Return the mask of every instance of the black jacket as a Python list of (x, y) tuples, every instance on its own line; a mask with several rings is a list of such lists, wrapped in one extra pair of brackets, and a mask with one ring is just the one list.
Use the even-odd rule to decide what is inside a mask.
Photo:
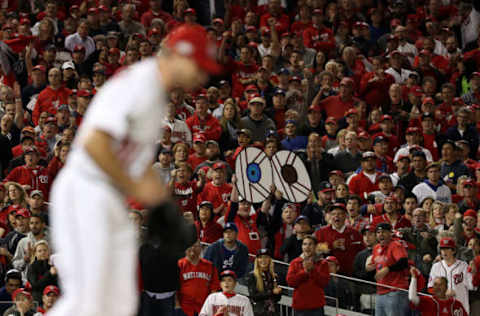
[(277, 295), (273, 294), (273, 290), (274, 286), (272, 278), (264, 278), (264, 291), (260, 292), (257, 288), (257, 282), (253, 271), (248, 274), (247, 278), (247, 282), (249, 293), (250, 300), (251, 300), (255, 316), (263, 316), (278, 315), (278, 304), (275, 304), (281, 299), (281, 294)]

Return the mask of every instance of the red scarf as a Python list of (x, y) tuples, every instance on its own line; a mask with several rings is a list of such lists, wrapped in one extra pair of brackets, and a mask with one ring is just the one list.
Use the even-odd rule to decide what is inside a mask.
[(231, 293), (223, 292), (223, 293), (228, 299), (236, 295), (236, 293), (235, 292)]

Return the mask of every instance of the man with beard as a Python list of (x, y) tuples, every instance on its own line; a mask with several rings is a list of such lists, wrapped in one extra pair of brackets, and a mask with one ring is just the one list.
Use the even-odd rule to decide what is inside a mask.
[(31, 260), (32, 256), (34, 256), (33, 249), (34, 244), (40, 240), (44, 240), (48, 241), (48, 233), (45, 228), (45, 221), (43, 216), (36, 214), (32, 214), (29, 221), (30, 232), (27, 233), (26, 237), (22, 238), (19, 242), (16, 249), (12, 262), (13, 267), (18, 270), (24, 272)]

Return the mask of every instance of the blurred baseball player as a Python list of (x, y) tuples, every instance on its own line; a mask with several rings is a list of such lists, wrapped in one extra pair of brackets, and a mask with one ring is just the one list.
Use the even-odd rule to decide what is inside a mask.
[(62, 297), (49, 314), (53, 316), (78, 315), (87, 316), (109, 315), (128, 316), (136, 314), (137, 296), (135, 275), (137, 255), (134, 225), (128, 219), (125, 198), (129, 196), (150, 207), (166, 198), (165, 186), (153, 172), (151, 166), (156, 150), (155, 143), (160, 137), (162, 127), (160, 123), (165, 115), (165, 93), (175, 87), (181, 87), (190, 90), (205, 84), (209, 73), (219, 73), (220, 67), (215, 60), (215, 46), (208, 41), (205, 30), (199, 26), (183, 25), (172, 32), (166, 39), (159, 55), (141, 62), (122, 72), (105, 84), (93, 100), (84, 119), (67, 162), (56, 180), (52, 190), (52, 234), (55, 249), (58, 254), (57, 262), (63, 293)]

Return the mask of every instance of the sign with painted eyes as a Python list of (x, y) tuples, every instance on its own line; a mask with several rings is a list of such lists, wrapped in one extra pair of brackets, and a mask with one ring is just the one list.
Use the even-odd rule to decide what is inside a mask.
[(296, 203), (301, 203), (307, 199), (311, 191), (311, 181), (307, 170), (302, 160), (293, 152), (286, 150), (281, 150), (274, 155), (271, 160), (273, 176), (273, 183), (277, 189), (281, 192), (286, 200)]
[(260, 203), (267, 199), (270, 194), (272, 182), (272, 173), (270, 160), (266, 154), (261, 150), (255, 147), (247, 147), (240, 152), (237, 157), (235, 163), (235, 172), (237, 176), (236, 186), (239, 193), (242, 198), (252, 203)]
[(303, 161), (294, 153), (290, 151), (284, 150), (278, 152), (270, 159), (266, 156), (264, 152), (255, 147), (247, 147), (240, 152), (236, 159), (235, 166), (235, 170), (237, 177), (237, 181), (236, 186), (239, 193), (242, 198), (252, 203), (258, 203), (262, 202), (269, 197), (272, 183), (281, 192), (286, 200), (296, 203), (301, 203), (307, 199), (311, 191), (311, 183), (309, 175)]

